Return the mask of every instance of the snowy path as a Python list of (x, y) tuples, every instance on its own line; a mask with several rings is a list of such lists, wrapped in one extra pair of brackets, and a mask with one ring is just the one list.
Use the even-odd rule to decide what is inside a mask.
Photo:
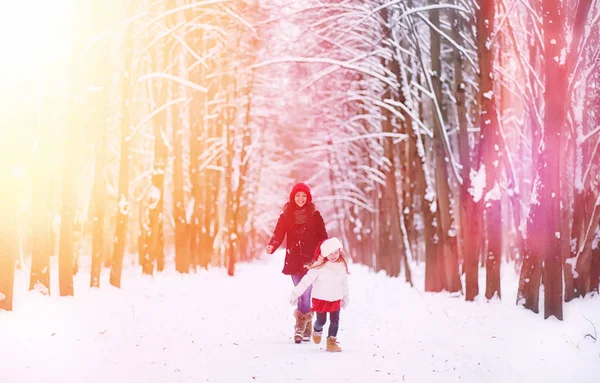
[(597, 382), (600, 375), (600, 340), (595, 343), (584, 333), (595, 331), (583, 315), (600, 327), (600, 298), (581, 300), (566, 306), (564, 324), (552, 319), (547, 321), (514, 305), (513, 280), (509, 278), (503, 288), (507, 291), (505, 301), (468, 303), (444, 294), (423, 294), (420, 281), (417, 289), (412, 289), (399, 280), (372, 273), (357, 265), (352, 266), (350, 307), (341, 314), (339, 338), (343, 353), (330, 354), (323, 351), (323, 344), (294, 344), (292, 340), (292, 307), (286, 304), (292, 282), (280, 273), (282, 253), (261, 262), (238, 266), (236, 278), (229, 278), (221, 268), (189, 276), (167, 273), (151, 279), (133, 275), (134, 269), (125, 273), (122, 291), (106, 286), (96, 292), (87, 288), (89, 272), (76, 277), (76, 297), (58, 300), (26, 292), (27, 280), (25, 273), (18, 273), (15, 313), (0, 312), (0, 383), (31, 382), (125, 382), (421, 382)]

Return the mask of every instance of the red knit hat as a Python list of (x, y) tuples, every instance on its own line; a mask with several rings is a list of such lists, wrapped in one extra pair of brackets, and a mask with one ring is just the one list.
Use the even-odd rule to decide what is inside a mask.
[(307, 197), (307, 203), (309, 203), (312, 201), (312, 197), (310, 187), (306, 184), (301, 182), (294, 185), (290, 194), (290, 202), (294, 202), (294, 198), (295, 196), (298, 192), (302, 192), (306, 193)]

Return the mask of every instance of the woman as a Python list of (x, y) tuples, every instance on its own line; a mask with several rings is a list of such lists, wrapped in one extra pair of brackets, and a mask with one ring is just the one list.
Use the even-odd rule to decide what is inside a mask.
[[(289, 198), (279, 218), (273, 235), (269, 243), (266, 247), (266, 253), (271, 254), (280, 246), (287, 234), (286, 255), (282, 274), (290, 275), (295, 287), (307, 272), (305, 265), (312, 263), (312, 259), (319, 244), (328, 237), (323, 218), (312, 201), (312, 197), (309, 186), (303, 183), (297, 183), (292, 189)], [(294, 312), (295, 319), (294, 342), (299, 343), (310, 340), (312, 330), (311, 289), (310, 287), (298, 299), (297, 308)]]

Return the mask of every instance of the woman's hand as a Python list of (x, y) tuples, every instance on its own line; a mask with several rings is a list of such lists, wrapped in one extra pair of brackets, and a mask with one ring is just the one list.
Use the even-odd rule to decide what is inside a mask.
[(272, 254), (273, 252), (273, 246), (271, 245), (267, 245), (265, 250), (267, 254)]
[(291, 293), (289, 297), (289, 301), (290, 305), (294, 306), (297, 305), (298, 299), (298, 297), (293, 293)]

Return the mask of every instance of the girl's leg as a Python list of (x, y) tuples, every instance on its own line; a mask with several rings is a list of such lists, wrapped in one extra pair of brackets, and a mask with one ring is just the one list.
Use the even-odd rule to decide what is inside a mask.
[(331, 337), (336, 337), (337, 335), (338, 330), (339, 326), (340, 310), (336, 310), (338, 311), (331, 312), (330, 315), (330, 323), (328, 331), (328, 336)]
[(325, 313), (321, 313), (317, 312), (316, 315), (317, 318), (314, 324), (314, 330), (312, 334), (312, 338), (314, 343), (319, 345), (321, 341), (323, 328), (326, 322), (327, 318), (327, 314)]
[[(298, 298), (298, 311), (305, 314), (310, 312), (311, 302), (311, 297), (312, 285)], [(292, 274), (292, 279), (295, 287), (298, 284), (304, 275), (305, 274)]]
[(320, 332), (322, 331), (327, 319), (327, 313), (321, 313), (317, 312), (316, 315), (316, 322), (315, 320), (314, 328), (315, 332)]

